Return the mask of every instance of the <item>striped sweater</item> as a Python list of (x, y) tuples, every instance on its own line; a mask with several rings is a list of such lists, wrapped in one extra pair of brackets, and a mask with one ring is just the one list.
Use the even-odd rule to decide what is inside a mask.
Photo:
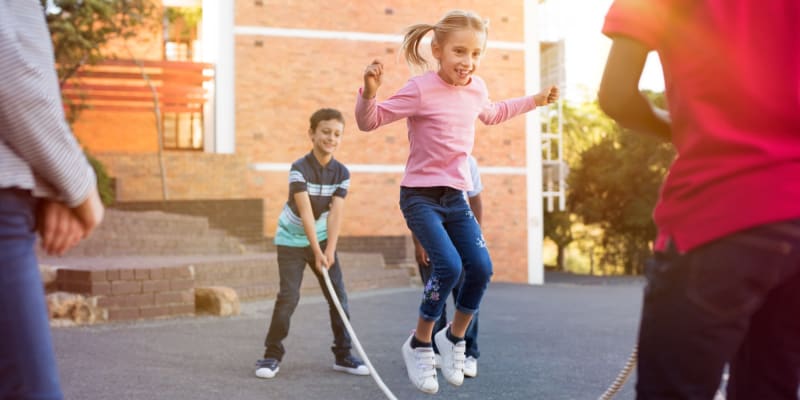
[(52, 197), (73, 208), (85, 200), (96, 181), (95, 175), (85, 156), (78, 145), (65, 120), (58, 81), (54, 66), (53, 48), (41, 4), (38, 0), (0, 0), (0, 70), (3, 76), (0, 86), (0, 188), (17, 188), (31, 190), (36, 197)]

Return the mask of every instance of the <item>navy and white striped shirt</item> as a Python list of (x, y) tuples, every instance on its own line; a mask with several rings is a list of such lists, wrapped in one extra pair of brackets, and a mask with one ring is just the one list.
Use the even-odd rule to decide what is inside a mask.
[(37, 0), (1, 0), (0, 5), (0, 70), (3, 74), (0, 86), (0, 188), (17, 188), (31, 190), (36, 197), (50, 197), (63, 202), (73, 208), (85, 200), (96, 180), (92, 169), (66, 123), (54, 60), (52, 44), (41, 3)]
[(333, 196), (346, 197), (350, 182), (350, 172), (343, 164), (332, 158), (326, 166), (322, 166), (311, 151), (310, 153), (292, 163), (289, 175), (289, 192), (288, 199), (279, 218), (275, 241), (276, 245), (295, 247), (305, 247), (311, 245), (305, 233), (299, 211), (294, 200), (294, 194), (301, 192), (308, 192), (316, 225), (317, 241), (327, 240), (327, 218)]

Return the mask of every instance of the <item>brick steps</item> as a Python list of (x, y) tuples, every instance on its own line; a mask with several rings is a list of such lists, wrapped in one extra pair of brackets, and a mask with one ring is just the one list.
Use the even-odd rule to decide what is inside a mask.
[(69, 252), (69, 256), (76, 256), (157, 255), (229, 254), (240, 254), (246, 249), (238, 239), (227, 235), (223, 230), (209, 228), (206, 218), (163, 213), (159, 211), (131, 212), (108, 209), (104, 221), (92, 235)]
[[(57, 267), (57, 290), (97, 298), (97, 306), (107, 311), (108, 319), (114, 321), (194, 314), (193, 288), (205, 286), (227, 286), (236, 290), (240, 298), (244, 300), (275, 297), (279, 289), (277, 258), (273, 252), (256, 254), (170, 257), (164, 256), (73, 257), (57, 258), (44, 258), (42, 262)], [(348, 292), (389, 287), (404, 287), (409, 285), (408, 273), (404, 269), (384, 268), (382, 255), (374, 253), (339, 253)], [(321, 293), (320, 284), (308, 266), (305, 271), (301, 291), (301, 295), (317, 295)]]
[[(167, 214), (160, 212), (132, 212), (108, 210), (105, 221), (89, 239), (63, 257), (48, 257), (40, 254), (41, 263), (57, 268), (55, 290), (95, 297), (101, 315), (105, 315), (109, 321), (145, 319), (194, 314), (194, 287), (225, 286), (233, 288), (242, 299), (274, 298), (279, 289), (279, 278), (276, 252), (248, 252), (239, 240), (215, 229), (210, 229), (205, 218)], [(339, 251), (347, 292), (388, 287), (402, 287), (410, 285), (408, 272), (401, 268), (387, 268), (381, 253)], [(320, 294), (320, 284), (310, 269), (306, 267), (301, 294)]]
[(136, 212), (107, 209), (104, 221), (97, 229), (101, 231), (125, 232), (133, 234), (139, 233), (150, 234), (196, 234), (210, 230), (209, 224), (206, 218), (174, 214), (170, 214), (159, 211), (140, 211)]
[(127, 233), (105, 232), (93, 236), (70, 251), (70, 256), (109, 256), (142, 254), (157, 255), (188, 255), (239, 254), (246, 252), (245, 248), (237, 239), (226, 236), (220, 231), (207, 231), (204, 235), (194, 234), (161, 234), (131, 235)]
[(113, 258), (88, 259), (63, 258), (57, 272), (56, 286), (59, 291), (74, 293), (97, 298), (97, 308), (111, 321), (142, 319), (171, 316), (194, 315), (194, 270), (190, 265), (170, 265), (162, 266), (155, 264), (129, 264), (122, 268), (117, 267), (126, 263), (115, 264)]
[[(106, 309), (109, 321), (131, 320), (194, 314), (194, 288), (204, 286), (230, 286), (243, 300), (274, 297), (279, 291), (277, 258), (274, 253), (172, 257), (162, 256), (73, 257), (53, 258), (43, 258), (41, 262), (57, 267), (56, 290), (80, 294), (90, 297), (97, 297), (97, 306)], [(340, 253), (339, 259), (344, 269), (345, 286), (349, 292), (390, 287), (402, 287), (410, 285), (407, 271), (397, 268), (383, 268), (383, 255), (372, 253)], [(315, 275), (306, 267), (301, 288), (301, 295), (320, 295), (320, 285)]]
[[(269, 298), (277, 294), (279, 287), (279, 278), (277, 260), (275, 252), (249, 256), (245, 255), (219, 262), (211, 262), (195, 266), (197, 286), (221, 285), (231, 287), (236, 290), (241, 299)], [(338, 253), (343, 270), (345, 285), (348, 291), (374, 289), (384, 287), (403, 287), (409, 285), (408, 273), (404, 270), (385, 268), (382, 255), (375, 253)], [(306, 267), (301, 288), (301, 294), (320, 294), (320, 284), (310, 268)]]

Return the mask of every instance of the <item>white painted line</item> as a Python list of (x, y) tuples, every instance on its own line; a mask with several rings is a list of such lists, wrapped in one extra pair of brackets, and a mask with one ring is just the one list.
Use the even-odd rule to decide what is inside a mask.
[[(364, 42), (402, 43), (403, 36), (399, 34), (386, 34), (359, 32), (300, 29), (251, 26), (235, 26), (233, 34), (243, 36), (260, 36), (293, 38), (312, 39), (335, 40), (344, 40)], [(525, 47), (524, 43), (520, 42), (498, 41), (490, 40), (486, 43), (488, 48), (519, 51), (523, 51)], [(426, 38), (424, 42), (429, 42), (430, 38)]]
[[(401, 164), (345, 164), (350, 172), (363, 173), (377, 173), (396, 174), (405, 172), (405, 166)], [(481, 175), (513, 175), (524, 176), (527, 172), (527, 168), (523, 167), (497, 166), (481, 166), (480, 171)], [(291, 166), (289, 163), (279, 163), (259, 162), (257, 163), (252, 163), (248, 166), (251, 170), (269, 172), (288, 172)]]

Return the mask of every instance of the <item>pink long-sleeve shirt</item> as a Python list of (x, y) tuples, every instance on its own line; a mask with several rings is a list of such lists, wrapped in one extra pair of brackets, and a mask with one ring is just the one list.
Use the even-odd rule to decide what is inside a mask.
[(408, 135), (410, 150), (401, 186), (412, 187), (425, 187), (444, 186), (462, 190), (472, 190), (472, 181), (467, 158), (473, 150), (476, 118), (488, 125), (500, 123), (536, 107), (533, 97), (529, 96), (494, 102), (490, 101), (485, 81), (474, 75), (468, 85), (456, 86), (446, 83), (436, 72), (428, 72), (422, 75), (413, 77), (394, 95), (382, 102), (377, 102), (375, 98), (367, 100), (358, 93), (355, 113), (358, 126), (363, 131), (371, 131), (402, 118), (407, 118)]

